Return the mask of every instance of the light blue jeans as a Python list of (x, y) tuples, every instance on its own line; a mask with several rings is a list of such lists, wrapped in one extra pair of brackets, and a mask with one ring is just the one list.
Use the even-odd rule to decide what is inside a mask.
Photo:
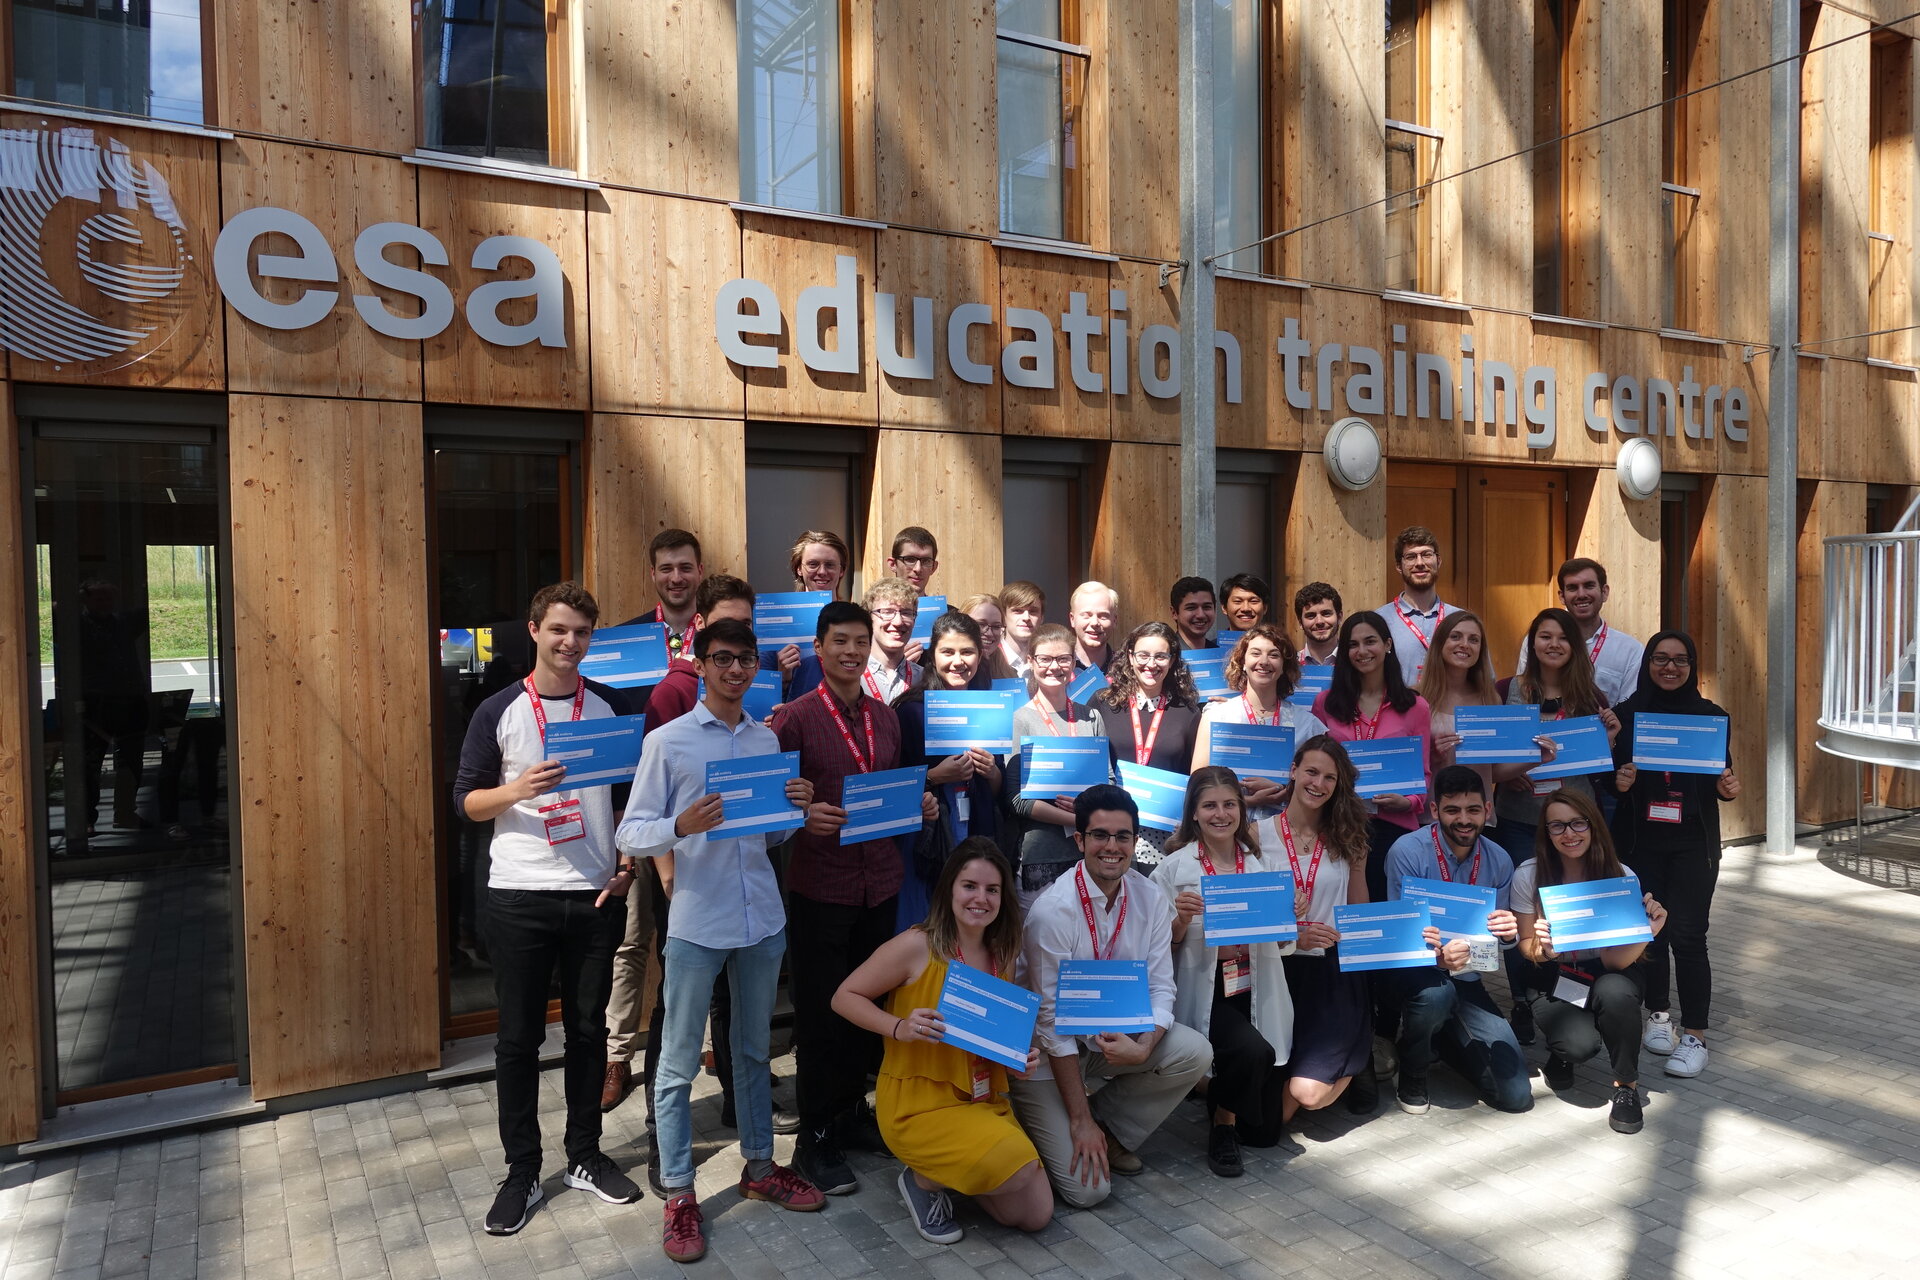
[(736, 1108), (742, 1156), (747, 1159), (771, 1159), (774, 1152), (768, 1065), (770, 1028), (780, 966), (787, 945), (784, 928), (755, 945), (736, 949), (713, 949), (670, 935), (664, 949), (662, 1044), (654, 1087), (662, 1182), (671, 1189), (693, 1184), (690, 1087), (700, 1067), (704, 1031), (715, 981), (724, 969), (731, 983), (733, 1006), (731, 1037)]

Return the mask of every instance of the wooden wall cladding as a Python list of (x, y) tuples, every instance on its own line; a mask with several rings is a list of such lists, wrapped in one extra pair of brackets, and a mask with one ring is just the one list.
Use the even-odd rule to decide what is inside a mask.
[(438, 1062), (438, 940), (431, 762), (436, 746), (427, 717), (432, 670), (421, 644), (428, 633), (422, 420), (418, 406), (373, 402), (235, 395), (229, 400), (234, 623), (246, 642), (236, 648), (237, 793), (244, 862), (243, 908), (253, 1096), (268, 1098), (429, 1069)]
[(891, 223), (991, 235), (998, 230), (998, 123), (996, 96), (995, 6), (992, 0), (918, 0), (913, 4), (879, 3), (872, 7), (874, 99), (886, 108), (875, 113), (874, 158), (877, 207), (855, 211)]
[[(1107, 370), (1109, 394), (1114, 389), (1115, 319), (1123, 321), (1127, 327), (1125, 356), (1130, 386), (1127, 395), (1110, 395), (1112, 438), (1143, 443), (1180, 443), (1180, 399), (1148, 396), (1141, 381), (1142, 337), (1150, 326), (1180, 327), (1180, 280), (1176, 274), (1161, 286), (1158, 263), (1125, 260), (1112, 264), (1109, 271), (1112, 288), (1126, 293), (1126, 313), (1117, 316), (1103, 305), (1096, 278), (1091, 284), (1089, 308), (1108, 317), (1106, 337), (1089, 340), (1090, 348), (1099, 354), (1092, 367)], [(1217, 432), (1225, 445), (1228, 424), (1246, 421), (1248, 405), (1226, 405), (1215, 376)], [(1182, 387), (1206, 385), (1205, 375), (1195, 379), (1182, 370)], [(1216, 329), (1227, 328), (1225, 313), (1216, 305)], [(1072, 385), (1063, 362), (1060, 378), (1063, 392)], [(1238, 339), (1242, 344), (1243, 388), (1245, 383), (1245, 339)]]
[(956, 606), (969, 594), (995, 592), (1002, 585), (1004, 570), (1002, 531), (999, 521), (980, 517), (982, 512), (998, 511), (1001, 502), (1002, 452), (999, 437), (882, 429), (876, 437), (864, 556), (867, 585), (882, 575), (894, 532), (911, 524), (926, 527), (939, 539), (940, 565), (932, 587)]
[[(1566, 156), (1568, 313), (1583, 318), (1653, 327), (1660, 323), (1660, 114), (1645, 111), (1571, 139)], [(1569, 130), (1583, 130), (1638, 110), (1662, 98), (1660, 61), (1645, 54), (1661, 45), (1661, 9), (1645, 0), (1586, 0), (1574, 8), (1569, 58), (1573, 74), (1566, 121)]]
[[(10, 322), (49, 333), (51, 327), (38, 317), (76, 309), (104, 325), (147, 334), (122, 352), (94, 359), (34, 359), (14, 348), (7, 357), (8, 375), (15, 381), (125, 387), (203, 390), (220, 388), (225, 377), (220, 308), (212, 267), (212, 246), (220, 224), (216, 144), (212, 139), (121, 125), (90, 124), (19, 110), (0, 111), (0, 128), (48, 135), (54, 141), (39, 152), (40, 164), (50, 164), (55, 144), (62, 149), (61, 165), (100, 179), (100, 193), (54, 200), (50, 183), (39, 188), (48, 206), (42, 237), (48, 285), (57, 297), (34, 297), (32, 290), (17, 282), (0, 304), (15, 309)], [(181, 270), (182, 278), (172, 293), (152, 303), (129, 304), (113, 300), (82, 273), (79, 243), (86, 236), (85, 221), (106, 211), (126, 215), (142, 243), (126, 252), (126, 261)], [(143, 197), (130, 209), (117, 198), (105, 158), (85, 156), (85, 147), (105, 153), (120, 145), (137, 161), (152, 165), (178, 215), (178, 229), (155, 217), (152, 201)], [(33, 205), (34, 193), (21, 188), (19, 213)], [(109, 250), (108, 258), (119, 261), (120, 251)]]
[[(1216, 288), (1216, 327), (1234, 335), (1240, 350), (1242, 401), (1238, 406), (1221, 401), (1217, 406), (1217, 434), (1219, 447), (1300, 449), (1303, 437), (1302, 416), (1286, 400), (1283, 372), (1275, 345), (1289, 318), (1298, 322), (1307, 306), (1307, 291), (1271, 283), (1221, 278)], [(1125, 415), (1116, 415), (1116, 436), (1131, 438), (1134, 428)], [(1157, 284), (1156, 269), (1142, 283)], [(1172, 408), (1177, 439), (1177, 401)], [(1225, 376), (1216, 371), (1217, 381)]]
[(1283, 67), (1276, 96), (1283, 100), (1281, 224), (1289, 229), (1332, 217), (1336, 220), (1289, 238), (1283, 250), (1283, 272), (1303, 279), (1363, 287), (1379, 287), (1385, 255), (1384, 215), (1377, 203), (1386, 193), (1380, 122), (1384, 115), (1384, 55), (1380, 6), (1368, 0), (1313, 0), (1282, 6), (1280, 47)]
[(605, 201), (604, 212), (590, 210), (587, 223), (594, 407), (601, 411), (737, 417), (745, 414), (745, 388), (741, 375), (723, 357), (714, 337), (714, 298), (721, 285), (741, 274), (741, 230), (734, 212), (723, 205), (606, 188), (589, 202)]
[(218, 121), (225, 128), (400, 154), (417, 146), (415, 40), (409, 7), (384, 0), (330, 0), (323, 4), (221, 3), (217, 22), (211, 24)]
[[(1699, 272), (1709, 298), (1701, 330), (1758, 344), (1768, 337), (1768, 278), (1758, 265), (1768, 260), (1770, 234), (1765, 177), (1770, 159), (1769, 77), (1744, 74), (1771, 61), (1769, 11), (1764, 5), (1724, 3), (1713, 6), (1718, 15), (1714, 43), (1716, 63), (1704, 80), (1741, 77), (1699, 97), (1703, 109), (1695, 115), (1706, 169), (1701, 207), (1711, 233), (1701, 246)], [(1717, 264), (1755, 263), (1752, 271)]]
[[(231, 213), (259, 206), (277, 206), (295, 211), (316, 226), (332, 248), (339, 272), (339, 285), (254, 278), (256, 289), (275, 302), (289, 302), (315, 287), (338, 289), (340, 297), (329, 316), (304, 330), (276, 330), (253, 324), (228, 307), (226, 333), (230, 391), (417, 400), (422, 392), (421, 342), (384, 336), (365, 323), (355, 309), (355, 295), (373, 295), (398, 316), (419, 315), (419, 299), (373, 288), (355, 266), (353, 244), (360, 230), (380, 222), (416, 223), (420, 214), (415, 169), (397, 159), (326, 148), (294, 146), (243, 138), (224, 144), (220, 157), (221, 200)], [(251, 256), (295, 251), (277, 234), (256, 240)], [(418, 269), (418, 253), (396, 245), (387, 251), (391, 261)]]
[(706, 570), (746, 576), (745, 430), (742, 421), (610, 414), (593, 414), (588, 435), (584, 581), (600, 605), (603, 619), (618, 622), (655, 605), (646, 547), (655, 533), (676, 527), (694, 531), (700, 537)]
[(1178, 113), (1174, 110), (1141, 110), (1142, 101), (1178, 102), (1179, 5), (1140, 4), (1122, 0), (1101, 0), (1085, 7), (1082, 36), (1092, 48), (1088, 93), (1089, 135), (1105, 154), (1086, 168), (1087, 240), (1096, 247), (1123, 254), (1171, 260), (1180, 258)]
[[(877, 235), (870, 229), (743, 213), (742, 274), (771, 286), (781, 308), (782, 322), (778, 339), (765, 339), (779, 351), (778, 367), (734, 370), (745, 375), (747, 416), (756, 419), (876, 426), (879, 419), (872, 292)], [(846, 323), (844, 311), (811, 313), (813, 335), (823, 351), (842, 352), (846, 343), (855, 342), (853, 373), (824, 372), (806, 367), (800, 355), (801, 294), (808, 289), (838, 287), (838, 258), (846, 256), (854, 260), (847, 303), (858, 322), (857, 343)], [(724, 366), (726, 360), (715, 350), (713, 359)]]
[[(39, 1120), (40, 1034), (34, 819), (29, 798), (33, 795), (29, 719), (40, 702), (32, 691), (36, 687), (39, 656), (28, 639), (38, 633), (26, 623), (28, 606), (24, 559), (19, 553), (0, 556), (0, 1145), (18, 1144), (36, 1137)], [(9, 483), (0, 486), (0, 541), (17, 548), (24, 543), (21, 485)], [(10, 387), (0, 382), (0, 459), (10, 477), (20, 453)]]
[[(1800, 268), (1801, 274), (1801, 339), (1805, 341), (1863, 333), (1873, 327), (1868, 321), (1869, 226), (1873, 203), (1869, 182), (1870, 41), (1855, 38), (1869, 26), (1865, 19), (1827, 4), (1808, 9), (1806, 43), (1819, 50), (1807, 56), (1802, 70), (1802, 148)], [(1868, 351), (1865, 339), (1821, 343), (1811, 349), (1823, 355), (1864, 358)]]
[(1858, 484), (1804, 481), (1800, 485), (1797, 586), (1798, 812), (1799, 820), (1821, 824), (1854, 817), (1856, 767), (1818, 749), (1826, 611), (1824, 563), (1824, 538), (1866, 533), (1866, 486)]
[(590, 3), (583, 6), (586, 82), (584, 97), (584, 175), (599, 181), (725, 200), (739, 199), (736, 9), (731, 0), (677, 0), (673, 3)]
[(1514, 5), (1505, 0), (1460, 0), (1430, 6), (1430, 121), (1448, 135), (1440, 158), (1443, 171), (1462, 174), (1432, 191), (1440, 209), (1435, 244), (1435, 291), (1481, 305), (1532, 310), (1532, 166), (1525, 152), (1533, 140), (1533, 78), (1519, 69), (1532, 67), (1535, 5)]
[[(1106, 295), (1112, 277), (1108, 263), (1064, 255), (1003, 250), (999, 254), (1001, 306), (998, 313), (999, 370), (995, 377), (1001, 393), (1003, 430), (1006, 434), (1105, 440), (1112, 436), (1114, 402), (1110, 386), (1097, 394), (1079, 389), (1070, 373), (1068, 336), (1059, 329), (1059, 317), (1070, 309), (1073, 292), (1086, 294), (1086, 309), (1094, 315), (1106, 315)], [(1035, 310), (1048, 318), (1054, 375), (1052, 387), (1024, 387), (1011, 384), (1005, 376), (1011, 347), (1036, 341), (1034, 333), (1013, 323), (1012, 309)], [(1105, 340), (1087, 339), (1094, 369), (1105, 367)], [(1132, 396), (1143, 396), (1136, 371)], [(1033, 361), (1019, 361), (1029, 368)]]
[(1106, 466), (1089, 477), (1097, 481), (1090, 574), (1093, 579), (1108, 584), (1120, 594), (1121, 605), (1115, 633), (1121, 640), (1130, 629), (1148, 620), (1169, 620), (1166, 591), (1181, 574), (1180, 555), (1181, 520), (1178, 478), (1179, 454), (1178, 447), (1135, 443), (1113, 443), (1108, 450)]
[[(919, 296), (933, 300), (932, 327), (929, 334), (935, 375), (931, 380), (899, 378), (878, 367), (879, 420), (882, 426), (998, 433), (1001, 427), (1001, 396), (998, 386), (965, 382), (955, 375), (947, 356), (947, 320), (954, 306), (974, 300), (993, 305), (999, 294), (998, 266), (992, 246), (979, 239), (928, 235), (892, 229), (879, 232), (875, 289), (895, 296), (894, 350), (904, 356), (918, 356), (914, 335), (913, 298)], [(998, 350), (991, 325), (970, 330), (968, 353), (975, 362), (998, 363)], [(878, 316), (869, 339), (877, 352), (890, 336), (878, 331)]]
[(1766, 682), (1752, 676), (1767, 669), (1766, 536), (1767, 532), (1766, 477), (1728, 475), (1714, 480), (1703, 533), (1706, 624), (1696, 634), (1702, 657), (1701, 688), (1728, 711), (1733, 729), (1732, 765), (1744, 783), (1741, 798), (1722, 806), (1722, 836), (1729, 841), (1760, 833), (1765, 829), (1764, 754), (1757, 747), (1765, 741)]
[(1288, 632), (1298, 638), (1298, 627), (1291, 614), (1291, 594), (1310, 581), (1325, 581), (1337, 587), (1348, 612), (1371, 608), (1389, 595), (1390, 547), (1387, 525), (1387, 485), (1383, 480), (1360, 492), (1345, 491), (1330, 479), (1322, 453), (1302, 453), (1289, 501), (1283, 545), (1285, 552), (1285, 576), (1276, 599), (1285, 601)]
[[(435, 402), (563, 409), (585, 407), (589, 401), (584, 192), (509, 178), (478, 176), (424, 167), (418, 173), (421, 225), (447, 245), (452, 264), (445, 270), (460, 312), (445, 331), (424, 343), (425, 398)], [(529, 263), (510, 257), (496, 270), (478, 270), (469, 265), (480, 242), (494, 235), (522, 235), (548, 247), (557, 256), (566, 281), (563, 300), (566, 347), (552, 347), (535, 340), (512, 348), (482, 341), (466, 319), (470, 296), (477, 287), (532, 275)], [(521, 298), (502, 303), (497, 314), (508, 325), (526, 325), (536, 318), (535, 299)]]
[(1658, 496), (1641, 500), (1630, 499), (1621, 491), (1612, 468), (1569, 470), (1568, 556), (1598, 559), (1607, 569), (1610, 594), (1604, 615), (1624, 632), (1644, 640), (1660, 629), (1661, 591), (1661, 502)]

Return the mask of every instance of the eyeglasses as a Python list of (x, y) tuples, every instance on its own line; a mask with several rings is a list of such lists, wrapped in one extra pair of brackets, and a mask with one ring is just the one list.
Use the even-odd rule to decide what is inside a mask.
[(715, 651), (708, 654), (704, 660), (710, 662), (718, 669), (747, 668), (758, 666), (758, 654), (735, 653), (724, 651)]
[(909, 568), (923, 568), (931, 566), (936, 562), (932, 556), (899, 556), (893, 558), (896, 563)]
[(1100, 844), (1121, 843), (1131, 845), (1136, 841), (1136, 833), (1130, 830), (1111, 832), (1097, 828), (1093, 828), (1084, 833), (1084, 838), (1091, 843)]
[(1693, 661), (1685, 655), (1673, 656), (1662, 654), (1654, 654), (1649, 659), (1649, 667), (1664, 668), (1687, 669), (1691, 667)]
[(889, 609), (874, 609), (870, 611), (870, 615), (876, 622), (895, 622), (905, 618), (913, 618), (915, 614), (896, 608)]
[(1034, 655), (1031, 660), (1034, 667), (1051, 669), (1056, 668), (1070, 668), (1073, 663), (1072, 655)]
[(1170, 655), (1161, 653), (1146, 653), (1136, 652), (1131, 655), (1131, 661), (1137, 665), (1146, 666), (1165, 666), (1170, 665), (1172, 660)]
[(1556, 837), (1571, 832), (1577, 834), (1585, 834), (1591, 829), (1588, 821), (1584, 819), (1576, 819), (1568, 821), (1551, 821), (1545, 824), (1548, 835)]

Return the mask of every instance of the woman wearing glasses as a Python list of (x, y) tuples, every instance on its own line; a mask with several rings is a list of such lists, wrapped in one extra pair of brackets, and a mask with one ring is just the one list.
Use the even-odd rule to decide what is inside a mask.
[[(1111, 684), (1094, 695), (1093, 706), (1102, 721), (1115, 763), (1125, 760), (1186, 776), (1191, 771), (1202, 706), (1181, 655), (1180, 640), (1171, 626), (1158, 621), (1141, 624), (1131, 632), (1110, 675)], [(1168, 833), (1142, 827), (1135, 862), (1145, 875), (1159, 863)]]
[[(1711, 970), (1706, 941), (1711, 903), (1721, 862), (1719, 804), (1739, 797), (1741, 786), (1729, 763), (1718, 776), (1638, 768), (1631, 763), (1634, 721), (1639, 713), (1726, 718), (1725, 710), (1699, 693), (1696, 645), (1686, 633), (1671, 630), (1658, 633), (1645, 648), (1637, 690), (1617, 709), (1623, 730), (1615, 745), (1615, 789), (1622, 794), (1611, 829), (1622, 860), (1669, 910), (1669, 926), (1647, 949), (1644, 1002), (1651, 1015), (1643, 1034), (1643, 1048), (1667, 1056), (1666, 1074), (1679, 1077), (1696, 1077), (1707, 1063), (1705, 1037), (1711, 998)], [(1677, 1039), (1670, 1011), (1670, 969), (1677, 973), (1682, 1030)]]
[(1074, 799), (1060, 795), (1047, 799), (1022, 796), (1021, 744), (1028, 737), (1101, 737), (1106, 733), (1099, 717), (1085, 705), (1070, 701), (1066, 692), (1074, 677), (1072, 632), (1064, 626), (1049, 623), (1034, 630), (1030, 644), (1030, 667), (1026, 677), (1029, 700), (1015, 710), (1013, 725), (1013, 753), (1008, 757), (1005, 789), (1019, 832), (1018, 894), (1023, 911), (1048, 886), (1082, 857), (1072, 835), (1075, 825)]
[(982, 593), (967, 597), (959, 606), (959, 611), (974, 619), (979, 626), (985, 659), (984, 670), (989, 679), (1013, 679), (1017, 675), (1002, 653), (1002, 643), (1004, 636), (1004, 613), (999, 596)]

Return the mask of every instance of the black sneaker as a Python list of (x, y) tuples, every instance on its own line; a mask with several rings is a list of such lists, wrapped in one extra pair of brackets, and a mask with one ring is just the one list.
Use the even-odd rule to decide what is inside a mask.
[(1519, 1044), (1524, 1046), (1533, 1044), (1536, 1037), (1536, 1028), (1534, 1016), (1529, 1002), (1523, 998), (1517, 998), (1509, 1019), (1510, 1026)]
[(564, 1177), (565, 1184), (570, 1187), (591, 1192), (607, 1203), (628, 1204), (638, 1201), (642, 1197), (638, 1185), (625, 1175), (611, 1159), (603, 1153), (596, 1151), (568, 1167)]
[(785, 1110), (775, 1105), (772, 1112), (772, 1132), (777, 1135), (787, 1135), (799, 1133), (801, 1125), (800, 1118), (796, 1113)]
[(1396, 1090), (1396, 1100), (1401, 1110), (1409, 1115), (1426, 1115), (1431, 1107), (1426, 1078), (1403, 1071), (1399, 1075)]
[(522, 1229), (530, 1218), (535, 1207), (544, 1197), (537, 1173), (532, 1171), (511, 1170), (502, 1184), (484, 1220), (484, 1228), (487, 1233), (499, 1236), (511, 1235)]
[(647, 1162), (647, 1175), (648, 1185), (653, 1194), (663, 1201), (670, 1200), (676, 1192), (666, 1186), (663, 1181), (661, 1158), (657, 1143), (652, 1146)]
[(1616, 1086), (1613, 1094), (1608, 1124), (1616, 1132), (1624, 1134), (1639, 1133), (1643, 1127), (1643, 1109), (1640, 1101), (1637, 1085)]
[(858, 1182), (836, 1143), (832, 1140), (830, 1127), (802, 1136), (794, 1155), (792, 1167), (822, 1192), (829, 1195), (845, 1195), (857, 1190)]
[(1548, 1087), (1556, 1092), (1570, 1088), (1574, 1081), (1574, 1063), (1558, 1055), (1550, 1055), (1543, 1066), (1543, 1074)]
[(733, 1129), (737, 1127), (737, 1115), (733, 1094), (729, 1091), (723, 1095), (719, 1122), (722, 1127)]
[(874, 1111), (863, 1099), (850, 1110), (839, 1117), (833, 1127), (838, 1146), (844, 1149), (888, 1154), (888, 1149), (880, 1132)]
[(1379, 1093), (1377, 1082), (1370, 1068), (1364, 1068), (1352, 1078), (1346, 1093), (1347, 1108), (1350, 1113), (1358, 1115), (1372, 1114), (1378, 1107)]
[(1234, 1125), (1214, 1124), (1210, 1130), (1207, 1159), (1209, 1167), (1214, 1174), (1224, 1178), (1241, 1176), (1244, 1171), (1239, 1140)]

